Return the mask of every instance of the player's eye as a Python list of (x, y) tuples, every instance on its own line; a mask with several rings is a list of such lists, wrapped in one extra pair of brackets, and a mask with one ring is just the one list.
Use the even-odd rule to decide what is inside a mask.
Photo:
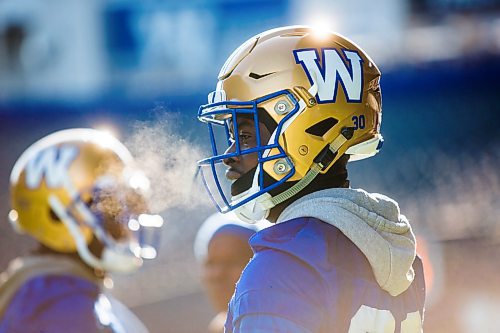
[(244, 145), (248, 145), (252, 143), (252, 136), (246, 133), (241, 133), (239, 136), (239, 138), (240, 144)]

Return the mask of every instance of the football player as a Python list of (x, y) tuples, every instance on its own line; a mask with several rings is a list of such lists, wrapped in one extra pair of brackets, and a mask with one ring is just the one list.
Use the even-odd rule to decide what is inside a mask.
[(230, 303), (226, 325), (226, 332), (343, 332), (416, 333), (422, 331), (424, 308), (425, 288), (421, 261), (416, 255), (414, 235), (406, 217), (401, 214), (397, 202), (381, 194), (350, 188), (346, 163), (374, 156), (382, 146), (380, 72), (374, 62), (360, 47), (341, 35), (301, 26), (292, 26), (269, 30), (251, 38), (234, 51), (220, 70), (216, 90), (209, 95), (209, 104), (199, 107), (198, 119), (207, 124), (212, 144), (212, 156), (198, 162), (206, 186), (214, 202), (222, 212), (234, 211), (242, 220), (250, 222), (266, 219), (276, 224), (257, 233), (250, 242), (255, 254), (243, 272)]
[(150, 213), (147, 206), (147, 193), (149, 181), (140, 170), (136, 169), (131, 155), (125, 146), (109, 134), (91, 129), (71, 129), (57, 132), (43, 138), (32, 145), (19, 157), (12, 170), (10, 180), (11, 208), (9, 219), (15, 230), (35, 239), (40, 246), (32, 254), (14, 259), (0, 278), (0, 333), (18, 332), (29, 333), (51, 332), (56, 333), (130, 332), (134, 333), (147, 332), (145, 326), (120, 302), (103, 292), (103, 283), (110, 272), (122, 273), (133, 272), (141, 266), (144, 258), (155, 258), (158, 231), (163, 222), (161, 217)]
[(263, 223), (255, 224), (250, 224), (239, 221), (236, 217), (229, 218), (229, 214), (225, 215), (218, 212), (209, 216), (201, 226), (197, 233), (194, 244), (194, 249), (195, 255), (202, 268), (202, 281), (207, 295), (217, 313), (208, 326), (208, 331), (212, 333), (222, 333), (224, 330), (224, 324), (226, 319), (228, 303), (234, 291), (235, 285), (240, 276), (243, 269), (252, 257), (253, 253), (249, 243), (249, 238), (254, 235), (257, 231), (269, 225)]

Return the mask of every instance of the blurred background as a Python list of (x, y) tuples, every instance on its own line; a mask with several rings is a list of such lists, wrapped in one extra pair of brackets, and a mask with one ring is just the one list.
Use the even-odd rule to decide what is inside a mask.
[(206, 130), (195, 118), (198, 106), (205, 103), (207, 94), (215, 88), (217, 73), (228, 55), (245, 40), (262, 31), (283, 25), (304, 24), (332, 29), (352, 39), (370, 54), (382, 72), (384, 150), (374, 158), (350, 164), (351, 186), (386, 194), (398, 200), (402, 210), (409, 218), (419, 239), (419, 252), (425, 261), (428, 293), (424, 332), (496, 332), (500, 326), (500, 138), (500, 0), (381, 0), (377, 1), (277, 0), (146, 0), (138, 1), (116, 0), (0, 0), (0, 255), (0, 271), (4, 270), (12, 258), (29, 252), (35, 244), (13, 232), (7, 222), (9, 173), (16, 159), (32, 142), (56, 130), (74, 127), (91, 127), (109, 130), (126, 143), (154, 181), (156, 204), (166, 220), (159, 258), (149, 263), (137, 274), (116, 278), (111, 292), (134, 310), (152, 332), (203, 332), (214, 313), (202, 291), (192, 245), (196, 230), (205, 218), (214, 211), (204, 194), (192, 181), (195, 169), (194, 163), (206, 147)]

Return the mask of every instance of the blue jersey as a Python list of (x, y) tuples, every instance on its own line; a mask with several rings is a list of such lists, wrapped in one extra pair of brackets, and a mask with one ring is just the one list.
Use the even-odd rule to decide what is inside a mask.
[(0, 321), (0, 333), (12, 333), (16, 332), (29, 333), (38, 333), (43, 332), (52, 333), (85, 332), (89, 333), (100, 332), (114, 332), (111, 330), (107, 331), (99, 322), (94, 310), (94, 305), (98, 298), (100, 290), (96, 284), (88, 280), (79, 277), (66, 275), (43, 275), (31, 279), (22, 285), (10, 302)]
[(74, 260), (59, 256), (33, 256), (17, 259), (9, 266), (9, 270), (4, 273), (8, 278), (1, 279), (0, 290), (5, 295), (12, 295), (5, 299), (0, 298), (0, 333), (143, 333), (148, 331), (143, 324), (122, 304), (113, 298), (102, 293), (100, 282), (80, 264)]
[(409, 288), (397, 296), (392, 296), (380, 287), (375, 278), (371, 266), (363, 253), (336, 227), (314, 218), (297, 218), (260, 231), (251, 238), (250, 243), (255, 253), (253, 258), (243, 272), (230, 304), (225, 332), (347, 332), (351, 333), (382, 332), (414, 333), (421, 332), (425, 294), (425, 288), (421, 260), (417, 257), (412, 265), (416, 276)]

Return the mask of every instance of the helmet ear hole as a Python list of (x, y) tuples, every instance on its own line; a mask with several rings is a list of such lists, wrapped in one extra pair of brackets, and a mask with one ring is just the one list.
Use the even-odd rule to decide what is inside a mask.
[(329, 117), (311, 126), (304, 131), (307, 133), (316, 136), (321, 137), (324, 135), (332, 128), (338, 123), (338, 120), (332, 117)]
[(277, 125), (276, 121), (272, 118), (266, 109), (262, 107), (257, 107), (259, 119), (261, 121), (270, 133), (271, 133), (276, 129)]
[(59, 224), (62, 223), (61, 219), (60, 219), (51, 207), (49, 207), (49, 214), (51, 221), (51, 222)]

